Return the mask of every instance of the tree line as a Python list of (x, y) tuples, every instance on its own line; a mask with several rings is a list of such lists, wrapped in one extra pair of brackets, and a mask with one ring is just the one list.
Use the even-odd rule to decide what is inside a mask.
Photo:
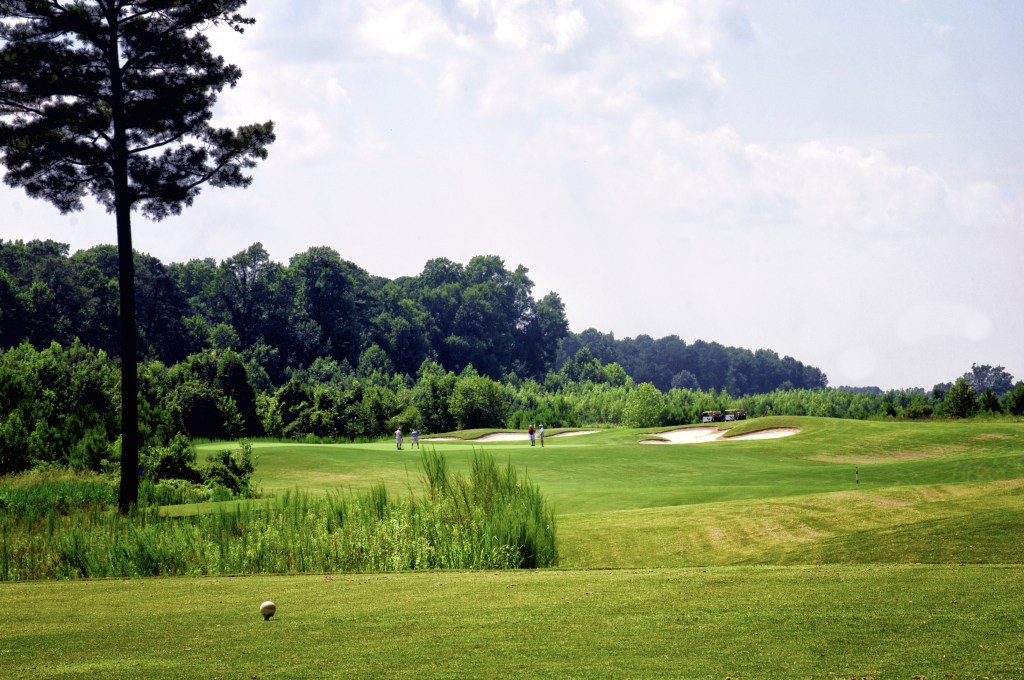
[[(857, 419), (892, 418), (966, 417), (980, 413), (1024, 416), (1024, 382), (1018, 381), (1001, 393), (976, 381), (989, 367), (976, 367), (945, 388), (882, 391), (825, 388), (778, 389), (765, 393), (737, 396), (726, 391), (673, 388), (663, 392), (650, 382), (636, 383), (619, 364), (584, 360), (586, 349), (541, 380), (511, 376), (499, 382), (468, 366), (457, 373), (428, 358), (412, 375), (382, 370), (377, 363), (366, 361), (355, 367), (322, 356), (278, 386), (266, 384), (258, 366), (233, 349), (206, 348), (170, 366), (156, 359), (140, 363), (140, 427), (143, 475), (155, 483), (169, 477), (200, 483), (214, 479), (220, 487), (234, 488), (223, 479), (242, 478), (242, 469), (226, 457), (217, 469), (199, 471), (186, 443), (189, 438), (229, 439), (261, 436), (310, 440), (374, 440), (400, 429), (436, 433), (487, 427), (525, 428), (529, 423), (544, 423), (548, 428), (599, 425), (651, 427), (700, 422), (703, 411), (743, 408), (749, 416), (802, 415)], [(27, 342), (0, 352), (0, 474), (54, 466), (103, 471), (116, 469), (119, 458), (119, 361), (106, 352), (75, 340), (67, 346), (54, 342), (40, 349)], [(581, 378), (579, 365), (588, 367)]]
[[(139, 356), (171, 365), (206, 349), (231, 350), (242, 354), (260, 390), (280, 386), (318, 361), (335, 361), (344, 369), (367, 369), (414, 376), (426, 359), (458, 374), (468, 367), (496, 381), (511, 377), (540, 380), (565, 365), (572, 381), (593, 380), (601, 365), (617, 364), (636, 382), (650, 382), (664, 392), (673, 388), (710, 389), (741, 395), (784, 389), (826, 387), (828, 379), (820, 370), (766, 349), (753, 351), (698, 340), (689, 345), (675, 335), (655, 340), (646, 335), (622, 339), (592, 329), (570, 334), (564, 304), (555, 291), (536, 300), (526, 267), (509, 268), (496, 256), (476, 256), (465, 265), (441, 257), (428, 261), (419, 275), (392, 280), (374, 276), (327, 247), (315, 247), (292, 257), (286, 265), (273, 261), (259, 242), (218, 263), (210, 258), (166, 265), (153, 256), (135, 253)], [(27, 341), (40, 348), (55, 341), (65, 346), (76, 340), (116, 357), (119, 353), (118, 259), (115, 247), (103, 245), (70, 254), (67, 244), (37, 240), (0, 243), (0, 349)]]
[[(477, 256), (464, 265), (442, 258), (429, 260), (420, 275), (392, 280), (372, 275), (327, 247), (314, 247), (291, 258), (287, 266), (273, 261), (259, 242), (219, 263), (207, 258), (166, 265), (150, 255), (135, 254), (139, 349), (141, 358), (172, 364), (206, 348), (240, 351), (259, 371), (265, 384), (281, 385), (295, 372), (322, 358), (355, 367), (368, 361), (389, 372), (413, 374), (428, 357), (457, 372), (472, 364), (480, 373), (496, 378), (512, 372), (525, 376), (543, 376), (554, 364), (558, 346), (569, 330), (563, 303), (555, 292), (536, 300), (525, 266), (509, 270), (497, 256)], [(114, 246), (98, 246), (69, 255), (69, 246), (51, 241), (0, 242), (0, 347), (11, 347), (25, 340), (40, 348), (55, 340), (65, 346), (75, 339), (118, 357), (118, 262)]]
[[(662, 391), (678, 388), (686, 389), (727, 391), (735, 396), (768, 392), (778, 389), (811, 389), (827, 387), (829, 381), (822, 371), (788, 356), (780, 358), (775, 351), (768, 349), (751, 350), (698, 340), (689, 345), (675, 335), (655, 339), (642, 334), (634, 338), (616, 339), (613, 333), (604, 333), (591, 328), (577, 334), (569, 334), (559, 347), (557, 363), (575, 362), (579, 365), (578, 375), (583, 376), (594, 369), (587, 367), (586, 362), (617, 363), (637, 382), (649, 382)], [(577, 357), (582, 350), (582, 360)]]

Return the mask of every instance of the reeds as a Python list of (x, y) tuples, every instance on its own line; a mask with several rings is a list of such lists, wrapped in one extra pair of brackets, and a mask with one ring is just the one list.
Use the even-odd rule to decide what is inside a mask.
[(416, 569), (500, 569), (545, 567), (556, 564), (555, 519), (537, 487), (520, 478), (512, 464), (500, 468), (488, 454), (474, 453), (469, 477), (449, 472), (444, 457), (428, 449), (422, 459), (424, 490), (420, 495), (395, 495), (381, 483), (362, 493), (338, 492), (319, 497), (297, 489), (271, 499), (236, 504), (233, 509), (185, 518), (163, 517), (152, 507), (126, 516), (96, 505), (19, 515), (5, 510), (1, 514), (0, 580), (236, 574), (411, 570)]

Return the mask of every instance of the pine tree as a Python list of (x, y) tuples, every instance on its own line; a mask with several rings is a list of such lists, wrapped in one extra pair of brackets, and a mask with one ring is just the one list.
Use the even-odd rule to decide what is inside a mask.
[(134, 268), (130, 216), (134, 209), (155, 220), (178, 214), (192, 203), (204, 185), (245, 187), (252, 181), (244, 172), (266, 157), (266, 147), (274, 141), (273, 122), (244, 126), (235, 130), (214, 128), (210, 123), (214, 102), (225, 86), (235, 86), (242, 71), (212, 53), (207, 29), (223, 25), (240, 32), (254, 21), (237, 13), (246, 0), (0, 0), (0, 159), (7, 168), (5, 183), (53, 203), (63, 214), (83, 209), (83, 198), (90, 194), (115, 217), (118, 244), (122, 378), (122, 445), (120, 507), (126, 512), (138, 494), (138, 390)]

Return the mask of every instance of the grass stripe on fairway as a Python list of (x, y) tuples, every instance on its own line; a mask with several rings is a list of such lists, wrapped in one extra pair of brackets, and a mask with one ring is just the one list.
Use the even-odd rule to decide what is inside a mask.
[(640, 510), (567, 515), (559, 519), (560, 562), (563, 567), (680, 567), (696, 565), (874, 563), (1024, 563), (1024, 546), (1019, 533), (1024, 524), (1024, 484), (1015, 480), (1007, 482), (885, 488)]
[[(186, 579), (0, 584), (6, 614), (0, 621), (0, 659), (6, 678), (94, 677), (115, 678), (473, 677), (874, 678), (1024, 678), (1024, 622), (1020, 615), (1023, 566), (836, 566), (790, 568), (727, 568), (631, 571), (435, 572), (396, 574)], [(275, 599), (279, 615), (265, 624), (257, 611), (261, 600)]]

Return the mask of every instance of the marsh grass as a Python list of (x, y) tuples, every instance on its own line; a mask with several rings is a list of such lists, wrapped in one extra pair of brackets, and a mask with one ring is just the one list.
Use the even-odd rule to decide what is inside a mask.
[(500, 468), (488, 454), (475, 452), (470, 476), (450, 473), (442, 455), (425, 450), (422, 463), (426, 488), (422, 494), (396, 494), (380, 483), (363, 492), (332, 492), (320, 496), (299, 490), (285, 492), (274, 498), (189, 517), (167, 517), (151, 508), (123, 515), (99, 504), (20, 515), (5, 511), (0, 520), (3, 535), (0, 578), (6, 580), (155, 576), (392, 571), (431, 568), (474, 569), (537, 568), (556, 564), (554, 515), (535, 486), (519, 476), (511, 464)]
[(94, 473), (56, 470), (34, 471), (0, 478), (0, 513), (19, 516), (31, 523), (39, 516), (52, 510), (63, 514), (74, 508), (117, 504), (117, 488), (110, 478)]

